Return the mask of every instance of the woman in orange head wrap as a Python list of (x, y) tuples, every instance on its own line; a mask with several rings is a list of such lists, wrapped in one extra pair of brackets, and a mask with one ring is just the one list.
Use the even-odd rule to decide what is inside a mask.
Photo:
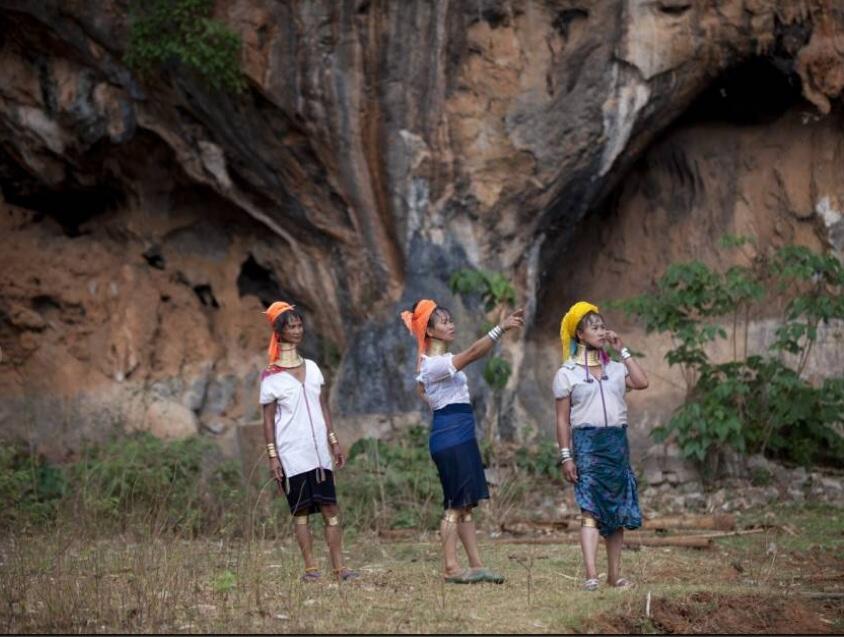
[[(480, 453), (475, 435), (475, 425), (466, 376), (461, 370), (488, 353), (505, 332), (523, 325), (523, 311), (519, 310), (509, 315), (486, 335), (458, 354), (452, 354), (447, 351), (455, 336), (455, 324), (448, 310), (427, 299), (417, 301), (412, 310), (402, 313), (402, 320), (417, 342), (417, 381), (420, 393), (434, 410), (428, 449), (437, 467), (443, 491), (444, 517), (440, 526), (445, 580), (450, 583), (503, 582), (503, 577), (482, 566), (470, 510), (481, 500), (489, 497)], [(457, 557), (457, 540), (459, 536), (468, 557), (470, 568), (461, 571)]]
[[(608, 560), (607, 583), (615, 587), (627, 588), (632, 584), (620, 576), (620, 561), (624, 530), (638, 528), (641, 524), (636, 481), (629, 463), (625, 393), (627, 389), (645, 389), (648, 385), (647, 376), (614, 331), (608, 330), (597, 306), (581, 300), (573, 305), (562, 319), (560, 329), (563, 363), (553, 379), (553, 390), (556, 400), (557, 439), (560, 446), (560, 460), (565, 478), (574, 485), (575, 496), (581, 511), (581, 545), (586, 572), (585, 589), (592, 591), (598, 588), (596, 557), (599, 535), (605, 538)], [(611, 361), (605, 351), (607, 344), (620, 351), (622, 363)]]
[(332, 467), (342, 468), (346, 460), (333, 428), (331, 414), (324, 394), (321, 390), (324, 380), (321, 370), (313, 360), (302, 358), (296, 349), (304, 337), (303, 317), (291, 304), (276, 301), (265, 312), (272, 328), (268, 352), (269, 364), (261, 375), (260, 402), (262, 406), (264, 435), (267, 445), (271, 473), (286, 494), (290, 510), (294, 517), (294, 532), (305, 562), (304, 582), (321, 578), (312, 552), (312, 537), (308, 526), (309, 514), (320, 511), (325, 521), (325, 536), (335, 574), (342, 580), (354, 579), (359, 575), (343, 565), (342, 539)]

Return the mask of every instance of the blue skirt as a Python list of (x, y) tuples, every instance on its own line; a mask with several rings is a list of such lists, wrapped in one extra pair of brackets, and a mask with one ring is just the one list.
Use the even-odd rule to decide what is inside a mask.
[(429, 443), (429, 450), (437, 468), (443, 492), (443, 509), (470, 507), (476, 506), (481, 499), (488, 499), (489, 495), (480, 452), (475, 435), (475, 422), (471, 404), (457, 403), (434, 411)]
[(636, 479), (629, 462), (629, 447), (627, 437), (627, 425), (620, 427), (596, 427), (590, 426), (573, 428), (573, 452), (578, 473), (578, 479), (574, 486), (576, 501), (581, 510), (589, 512), (597, 521), (600, 534), (605, 537), (611, 535), (621, 528), (633, 529), (641, 527), (642, 519), (638, 501)]

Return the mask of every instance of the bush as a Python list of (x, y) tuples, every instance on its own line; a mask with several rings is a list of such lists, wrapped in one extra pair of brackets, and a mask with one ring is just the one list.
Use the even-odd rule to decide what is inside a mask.
[(140, 433), (86, 450), (82, 460), (67, 467), (68, 481), (74, 485), (74, 495), (82, 510), (100, 520), (126, 525), (138, 521), (147, 521), (158, 531), (176, 531), (194, 533), (225, 527), (226, 513), (240, 501), (243, 492), (239, 467), (234, 461), (222, 461), (219, 451), (213, 443), (197, 436), (175, 441), (163, 441), (147, 433)]
[(359, 440), (349, 449), (349, 462), (338, 482), (338, 498), (344, 512), (344, 520), (351, 526), (358, 528), (434, 528), (441, 515), (442, 495), (435, 466), (428, 453), (427, 428), (420, 426), (410, 427), (394, 444), (368, 438)]
[[(143, 432), (85, 449), (79, 461), (55, 467), (23, 446), (0, 447), (0, 524), (5, 528), (45, 527), (69, 521), (104, 531), (138, 530), (191, 536), (214, 534), (277, 537), (289, 532), (289, 515), (286, 500), (269, 490), (260, 497), (249, 493), (243, 483), (240, 465), (236, 460), (223, 460), (220, 452), (211, 441), (197, 436), (177, 441), (163, 441)], [(350, 448), (348, 465), (337, 475), (337, 490), (345, 527), (354, 530), (393, 528), (436, 529), (442, 514), (442, 495), (436, 468), (428, 452), (427, 427), (417, 426), (407, 429), (392, 443), (370, 438), (359, 440)], [(523, 492), (524, 482), (532, 476), (559, 478), (555, 446), (545, 442), (535, 450), (519, 449), (514, 462), (524, 474), (501, 487), (502, 506)], [(489, 462), (492, 446), (482, 443), (483, 455)]]
[[(657, 442), (674, 436), (686, 456), (704, 462), (716, 457), (726, 446), (741, 452), (758, 453), (806, 465), (815, 463), (840, 464), (844, 456), (844, 440), (834, 428), (840, 426), (844, 405), (844, 377), (835, 377), (815, 386), (802, 377), (821, 323), (844, 319), (844, 268), (832, 254), (818, 254), (804, 247), (788, 245), (776, 251), (769, 257), (761, 256), (749, 267), (734, 266), (720, 273), (699, 262), (672, 264), (657, 284), (655, 291), (613, 304), (644, 320), (647, 331), (669, 332), (675, 346), (665, 355), (669, 365), (680, 367), (687, 384), (687, 399), (665, 426), (655, 428), (652, 433)], [(767, 352), (748, 354), (747, 334), (751, 309), (762, 303), (774, 306), (779, 301), (785, 310), (774, 341)], [(728, 319), (734, 360), (722, 363), (711, 362), (706, 347), (718, 339), (728, 339), (728, 333), (722, 321)], [(747, 239), (731, 237), (726, 242), (727, 248), (744, 244)], [(785, 363), (786, 353), (797, 359), (794, 369)]]
[(43, 457), (20, 445), (6, 444), (0, 448), (0, 506), (3, 510), (0, 514), (0, 526), (21, 528), (33, 525), (40, 525), (54, 520), (59, 503), (66, 492), (66, 483), (63, 473), (46, 462)]
[(213, 88), (241, 92), (246, 85), (239, 63), (241, 43), (239, 37), (223, 24), (211, 18), (214, 0), (136, 0), (130, 16), (130, 34), (125, 58), (128, 65), (143, 74), (148, 74), (155, 68), (163, 64), (180, 63), (191, 69)]
[(515, 457), (516, 466), (534, 476), (555, 480), (559, 480), (561, 476), (561, 470), (559, 462), (559, 452), (556, 443), (548, 441), (542, 441), (537, 447), (535, 451), (524, 447), (519, 448), (516, 452)]

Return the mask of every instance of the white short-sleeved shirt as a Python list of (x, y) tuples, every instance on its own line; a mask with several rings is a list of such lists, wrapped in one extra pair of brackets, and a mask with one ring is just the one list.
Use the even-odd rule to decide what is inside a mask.
[(423, 384), (427, 401), (433, 410), (440, 409), (450, 404), (459, 403), (471, 403), (466, 374), (453, 367), (453, 353), (447, 353), (442, 355), (434, 356), (423, 355), (417, 380)]
[(301, 383), (289, 373), (271, 367), (264, 372), (260, 386), (260, 403), (264, 405), (276, 401), (275, 424), (275, 442), (280, 460), (286, 476), (291, 477), (319, 467), (332, 470), (333, 466), (327, 440), (327, 430), (320, 401), (321, 388), (324, 383), (324, 378), (317, 364), (311, 360), (305, 359), (305, 382)]
[(585, 367), (568, 360), (558, 370), (553, 381), (553, 391), (556, 398), (560, 399), (571, 396), (571, 410), (570, 421), (573, 428), (584, 426), (621, 426), (627, 424), (627, 410), (625, 398), (626, 386), (625, 379), (628, 373), (625, 365), (611, 360), (604, 368), (608, 379), (601, 381), (592, 376), (593, 383), (587, 383)]

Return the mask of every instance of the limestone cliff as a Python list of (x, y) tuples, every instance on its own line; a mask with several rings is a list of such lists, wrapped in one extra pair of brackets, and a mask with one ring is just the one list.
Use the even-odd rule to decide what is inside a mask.
[[(455, 268), (472, 265), (503, 271), (515, 281), (531, 319), (524, 335), (504, 346), (516, 369), (504, 398), (504, 435), (548, 429), (551, 407), (547, 389), (556, 359), (554, 324), (569, 301), (581, 296), (603, 299), (643, 290), (670, 260), (695, 255), (715, 260), (714, 240), (725, 230), (752, 232), (769, 242), (841, 243), (841, 92), (844, 87), (844, 9), (825, 0), (624, 0), (320, 1), (218, 0), (215, 12), (243, 38), (242, 64), (250, 85), (245, 95), (216, 93), (177, 65), (142, 83), (123, 62), (128, 25), (127, 3), (0, 0), (0, 180), (4, 201), (0, 226), (0, 430), (29, 438), (55, 454), (116, 427), (177, 436), (202, 429), (230, 441), (233, 425), (257, 417), (256, 384), (267, 336), (261, 307), (279, 296), (296, 302), (308, 315), (308, 352), (330, 372), (333, 404), (350, 437), (421, 417), (411, 382), (413, 347), (396, 314), (421, 295), (433, 295), (457, 310), (467, 343), (480, 316), (450, 297), (445, 281)], [(657, 353), (651, 370), (668, 381), (639, 406), (640, 429), (663, 417), (675, 396)], [(476, 375), (472, 382), (481, 403), (487, 398)]]

